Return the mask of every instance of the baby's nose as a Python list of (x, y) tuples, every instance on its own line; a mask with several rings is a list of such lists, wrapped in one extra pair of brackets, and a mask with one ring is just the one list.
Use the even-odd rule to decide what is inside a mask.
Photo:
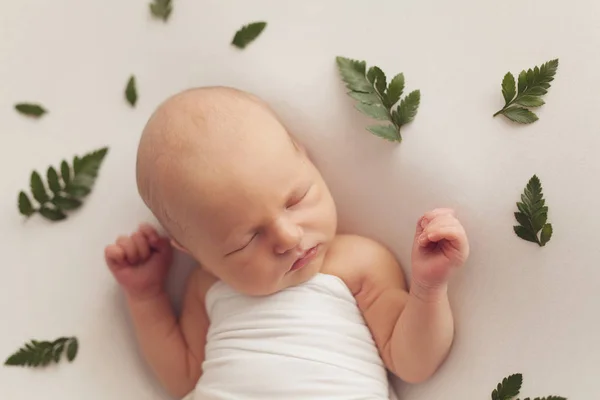
[(303, 232), (301, 227), (288, 221), (281, 221), (276, 224), (275, 233), (275, 252), (278, 254), (284, 254), (298, 247), (300, 243), (302, 238)]

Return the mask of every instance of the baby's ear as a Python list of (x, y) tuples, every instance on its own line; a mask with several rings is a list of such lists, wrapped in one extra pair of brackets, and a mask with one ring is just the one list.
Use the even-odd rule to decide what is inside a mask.
[(189, 255), (191, 254), (187, 249), (174, 239), (171, 239), (171, 246), (178, 250)]

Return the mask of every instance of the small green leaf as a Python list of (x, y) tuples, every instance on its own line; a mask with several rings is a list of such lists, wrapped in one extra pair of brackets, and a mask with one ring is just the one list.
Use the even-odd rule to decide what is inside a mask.
[(387, 94), (389, 102), (390, 107), (396, 104), (400, 99), (404, 91), (405, 81), (403, 73), (398, 73), (392, 80), (389, 85), (387, 89)]
[(538, 107), (546, 103), (539, 96), (545, 95), (550, 87), (558, 66), (558, 59), (544, 63), (541, 67), (536, 67), (532, 69), (524, 70), (519, 74), (518, 83), (518, 91), (515, 98), (514, 78), (510, 72), (505, 75), (502, 86), (502, 90), (505, 101), (505, 106), (499, 111), (494, 114), (494, 117), (501, 114), (518, 123), (528, 124), (537, 121), (538, 117), (530, 111), (520, 107), (515, 107), (514, 104), (526, 107)]
[(24, 115), (36, 118), (43, 116), (47, 112), (41, 105), (28, 103), (20, 103), (15, 105), (15, 109), (20, 113)]
[(510, 376), (503, 379), (501, 383), (498, 384), (496, 389), (494, 389), (491, 396), (492, 400), (509, 400), (513, 398), (519, 394), (522, 384), (522, 374), (515, 374)]
[(531, 95), (525, 95), (515, 99), (514, 103), (517, 104), (527, 107), (538, 107), (546, 103), (539, 97)]
[(529, 230), (533, 230), (529, 219), (528, 215), (520, 212), (515, 212), (514, 215), (517, 222), (524, 227)]
[(47, 179), (48, 185), (51, 191), (55, 194), (61, 191), (62, 190), (61, 186), (59, 182), (58, 175), (55, 169), (51, 166), (50, 166), (47, 171)]
[(67, 358), (69, 362), (72, 362), (75, 358), (77, 354), (78, 350), (78, 341), (76, 338), (72, 338), (68, 345), (67, 350)]
[(528, 69), (526, 73), (526, 82), (527, 86), (532, 86), (532, 85), (534, 82), (534, 70), (530, 69)]
[(501, 113), (511, 120), (518, 123), (523, 124), (529, 124), (534, 122), (538, 120), (537, 115), (530, 111), (524, 108), (518, 107), (510, 107), (501, 112)]
[(154, 0), (154, 2), (149, 5), (150, 10), (152, 15), (156, 18), (161, 19), (166, 23), (172, 11), (172, 0)]
[(85, 197), (91, 193), (90, 189), (86, 187), (74, 186), (75, 185), (70, 185), (65, 188), (65, 192), (72, 196), (76, 198), (81, 198)]
[(367, 78), (370, 83), (374, 85), (378, 93), (383, 96), (385, 92), (387, 85), (387, 79), (385, 74), (380, 68), (376, 66), (372, 66), (367, 73)]
[(28, 217), (34, 214), (36, 212), (35, 211), (29, 198), (25, 192), (21, 191), (19, 194), (18, 201), (18, 205), (20, 213), (25, 216)]
[(60, 361), (60, 358), (64, 350), (65, 344), (64, 342), (61, 342), (54, 348), (53, 353), (53, 360), (56, 364), (57, 363)]
[(354, 92), (370, 93), (374, 93), (374, 89), (365, 76), (366, 65), (364, 61), (354, 60), (338, 56), (336, 59), (337, 66), (343, 81), (345, 82), (347, 88)]
[(136, 86), (135, 76), (132, 75), (129, 80), (126, 87), (125, 92), (125, 97), (129, 104), (133, 107), (135, 107), (138, 98)]
[(527, 85), (526, 78), (526, 71), (522, 71), (519, 75), (518, 80), (518, 93), (522, 93), (525, 89)]
[(49, 199), (46, 189), (38, 172), (34, 170), (31, 175), (30, 184), (31, 191), (35, 199), (41, 204), (46, 203)]
[(533, 87), (526, 90), (527, 94), (533, 96), (539, 96), (547, 94), (547, 90), (544, 88), (540, 86), (536, 87)]
[(396, 142), (400, 142), (401, 140), (398, 130), (394, 125), (375, 125), (367, 127), (367, 130), (371, 132), (375, 135), (389, 141)]
[(531, 216), (531, 222), (534, 233), (540, 231), (547, 221), (547, 213), (542, 211), (541, 211), (533, 213), (535, 214)]
[(5, 361), (5, 366), (18, 366), (29, 367), (46, 366), (52, 362), (58, 363), (62, 354), (66, 342), (69, 341), (69, 346), (67, 350), (67, 357), (70, 362), (75, 358), (78, 346), (76, 337), (71, 338), (61, 338), (53, 342), (32, 340), (14, 353)]
[(75, 156), (73, 161), (74, 169), (74, 175), (65, 188), (64, 191), (71, 196), (77, 198), (81, 198), (88, 195), (93, 187), (98, 174), (99, 169), (109, 149), (105, 147), (87, 154), (80, 158)]
[(540, 245), (543, 246), (551, 239), (553, 231), (552, 226), (551, 224), (545, 224), (542, 229), (541, 231), (540, 240)]
[(420, 90), (415, 90), (407, 95), (404, 99), (401, 100), (400, 104), (397, 109), (398, 117), (396, 121), (395, 121), (398, 126), (402, 126), (413, 121), (417, 113), (420, 102)]
[(241, 49), (243, 49), (249, 44), (255, 40), (262, 32), (265, 28), (267, 24), (266, 22), (254, 22), (244, 26), (237, 31), (232, 41), (232, 45), (233, 45)]
[(78, 187), (90, 189), (93, 185), (98, 174), (99, 169), (108, 151), (108, 147), (105, 147), (85, 155), (81, 158), (75, 157), (74, 162), (74, 168), (75, 174), (66, 190), (68, 193), (69, 187)]
[(58, 209), (52, 208), (46, 206), (42, 206), (39, 210), (39, 213), (45, 218), (51, 221), (58, 221), (63, 220), (67, 217), (66, 216), (62, 211)]
[(67, 211), (74, 210), (78, 208), (82, 205), (81, 201), (77, 199), (64, 196), (59, 194), (54, 197), (51, 201), (58, 209)]
[(513, 226), (514, 231), (520, 238), (531, 242), (538, 243), (538, 241), (537, 236), (528, 229), (522, 226)]
[(509, 71), (504, 77), (502, 84), (502, 90), (503, 96), (505, 100), (505, 105), (508, 105), (513, 98), (515, 97), (516, 93), (516, 89), (514, 77)]
[(520, 202), (517, 202), (517, 206), (519, 211), (524, 214), (526, 215), (530, 215), (529, 214), (528, 206), (524, 203)]
[(61, 164), (61, 176), (63, 181), (65, 185), (68, 185), (70, 181), (70, 168), (66, 161), (64, 159)]
[(389, 120), (389, 116), (388, 112), (384, 107), (380, 106), (361, 103), (354, 105), (358, 110), (367, 115), (375, 119), (380, 120)]
[(73, 187), (87, 189), (91, 189), (93, 186), (95, 182), (95, 176), (83, 173), (78, 173), (73, 179), (70, 184), (70, 187)]
[[(528, 182), (521, 197), (521, 202), (517, 202), (517, 207), (520, 211), (514, 213), (516, 219), (520, 226), (514, 226), (515, 233), (521, 238), (528, 241), (536, 243), (542, 247), (550, 238), (552, 234), (552, 228), (550, 224), (547, 224), (548, 207), (545, 205), (546, 201), (543, 197), (542, 185), (538, 177), (534, 174)], [(540, 238), (538, 240), (538, 232), (542, 231)]]
[(420, 92), (416, 90), (406, 96), (394, 110), (392, 108), (401, 98), (404, 88), (404, 77), (402, 73), (396, 75), (386, 88), (386, 75), (378, 66), (372, 66), (366, 73), (366, 62), (337, 56), (336, 61), (341, 76), (350, 92), (347, 94), (360, 102), (354, 106), (361, 112), (375, 119), (391, 121), (393, 125), (376, 125), (366, 128), (372, 133), (387, 140), (401, 142), (400, 127), (414, 119), (420, 102)]
[(361, 102), (361, 103), (375, 105), (382, 105), (381, 99), (375, 94), (374, 93), (352, 92), (348, 92), (348, 95), (353, 98)]

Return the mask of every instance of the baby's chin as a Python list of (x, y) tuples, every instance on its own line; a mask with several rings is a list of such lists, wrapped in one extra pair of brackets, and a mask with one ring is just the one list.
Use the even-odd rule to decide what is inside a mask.
[(313, 260), (305, 266), (297, 270), (288, 271), (281, 281), (282, 287), (278, 290), (281, 290), (290, 287), (299, 285), (311, 279), (321, 271), (323, 263), (324, 258), (324, 254), (321, 253)]
[(253, 285), (254, 287), (245, 286), (236, 288), (237, 291), (250, 296), (267, 296), (281, 291), (290, 287), (296, 286), (308, 281), (320, 272), (324, 257), (320, 255), (308, 264), (300, 269), (286, 272), (279, 280), (261, 285)]

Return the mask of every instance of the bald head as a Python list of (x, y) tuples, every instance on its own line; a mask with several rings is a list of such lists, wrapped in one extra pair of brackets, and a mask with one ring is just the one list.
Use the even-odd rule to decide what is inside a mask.
[(180, 218), (175, 216), (174, 209), (177, 198), (186, 194), (190, 185), (199, 185), (211, 192), (226, 189), (232, 177), (243, 179), (249, 173), (255, 173), (269, 165), (261, 165), (261, 161), (268, 162), (261, 154), (294, 147), (288, 133), (268, 105), (255, 96), (235, 89), (222, 87), (209, 87), (187, 90), (168, 99), (152, 115), (143, 131), (138, 150), (136, 172), (139, 193), (147, 205), (163, 225), (173, 234), (175, 230), (186, 230)]

